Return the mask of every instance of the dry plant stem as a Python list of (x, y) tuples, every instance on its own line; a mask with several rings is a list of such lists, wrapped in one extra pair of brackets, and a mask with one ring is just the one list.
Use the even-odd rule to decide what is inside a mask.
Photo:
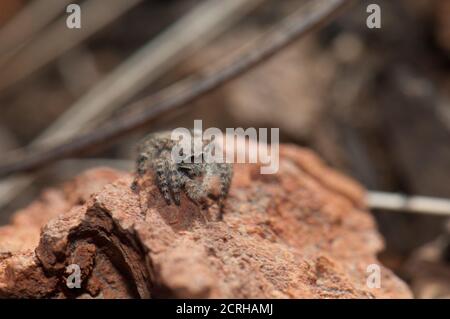
[(32, 1), (26, 6), (6, 25), (0, 30), (0, 61), (4, 56), (6, 54), (10, 54), (10, 52), (31, 38), (48, 24), (64, 10), (65, 6), (69, 4), (72, 0), (35, 0), (37, 1)]
[(299, 12), (281, 22), (278, 27), (260, 42), (258, 46), (239, 56), (227, 65), (203, 73), (196, 77), (187, 79), (175, 84), (162, 92), (138, 102), (137, 106), (144, 104), (148, 105), (147, 109), (142, 112), (123, 117), (95, 131), (76, 138), (65, 144), (62, 144), (44, 151), (29, 154), (23, 157), (16, 158), (7, 164), (0, 166), (0, 177), (19, 172), (34, 170), (57, 160), (68, 157), (81, 152), (99, 148), (107, 143), (149, 124), (166, 114), (187, 104), (236, 78), (252, 68), (267, 60), (282, 49), (299, 38), (323, 26), (334, 18), (351, 0), (325, 0), (323, 1), (315, 1)]
[(435, 198), (422, 196), (408, 196), (400, 194), (382, 192), (374, 191), (370, 191), (367, 196), (367, 200), (368, 206), (372, 209), (380, 209), (392, 211), (426, 214), (433, 215), (450, 216), (450, 200), (448, 199)]
[(68, 29), (66, 23), (66, 16), (56, 21), (40, 34), (36, 39), (31, 41), (24, 46), (13, 56), (2, 63), (2, 76), (0, 80), (0, 91), (5, 89), (16, 83), (77, 45), (119, 17), (143, 0), (109, 0), (107, 6), (107, 10), (105, 10), (105, 0), (89, 0), (81, 3), (81, 11), (83, 15), (82, 22), (82, 28), (75, 30)]

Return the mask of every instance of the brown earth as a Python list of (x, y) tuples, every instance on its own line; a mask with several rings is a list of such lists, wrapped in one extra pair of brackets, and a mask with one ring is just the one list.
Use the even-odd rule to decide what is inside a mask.
[[(364, 206), (364, 190), (353, 181), (329, 168), (311, 151), (292, 146), (281, 146), (280, 151), (280, 171), (275, 175), (260, 175), (258, 164), (235, 164), (232, 187), (222, 210), (213, 202), (206, 208), (201, 209), (183, 196), (181, 206), (167, 206), (149, 175), (140, 181), (138, 191), (129, 189), (133, 178), (131, 174), (106, 168), (99, 168), (84, 172), (75, 179), (59, 188), (46, 190), (34, 203), (16, 213), (10, 224), (0, 228), (0, 297), (51, 298), (158, 298), (165, 297), (190, 298), (411, 298), (410, 289), (388, 269), (382, 266), (375, 255), (383, 249), (383, 242), (378, 233), (373, 219)], [(373, 263), (381, 266), (381, 288), (369, 288), (366, 283), (368, 275), (367, 267)], [(69, 289), (66, 283), (72, 272), (66, 270), (70, 264), (77, 264), (81, 270), (82, 288)]]

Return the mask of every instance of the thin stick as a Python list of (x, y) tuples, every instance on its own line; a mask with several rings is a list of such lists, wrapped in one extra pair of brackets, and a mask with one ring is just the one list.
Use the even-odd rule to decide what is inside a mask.
[(28, 40), (48, 24), (62, 12), (64, 7), (69, 4), (72, 0), (35, 0), (26, 5), (11, 21), (0, 30), (0, 55), (2, 59), (4, 54), (8, 54), (12, 50), (16, 48)]
[(369, 191), (367, 198), (367, 203), (371, 209), (379, 209), (404, 212), (446, 216), (450, 216), (450, 200), (448, 199), (437, 198), (421, 196), (408, 196), (401, 194), (373, 191)]
[(81, 19), (81, 29), (68, 29), (66, 23), (66, 17), (59, 19), (43, 31), (41, 35), (24, 46), (10, 58), (2, 62), (2, 76), (0, 79), (0, 91), (5, 89), (23, 79), (32, 73), (61, 55), (68, 50), (74, 47), (119, 17), (143, 0), (108, 0), (107, 9), (105, 9), (105, 0), (88, 0), (81, 4), (82, 21)]
[(137, 105), (145, 104), (149, 106), (144, 111), (124, 117), (92, 132), (74, 139), (66, 144), (62, 144), (44, 151), (30, 154), (24, 157), (16, 158), (5, 165), (0, 166), (0, 177), (13, 173), (24, 171), (30, 171), (49, 164), (59, 159), (65, 158), (83, 151), (91, 150), (95, 147), (99, 148), (109, 142), (145, 126), (172, 111), (183, 106), (240, 76), (248, 70), (260, 64), (297, 39), (321, 27), (332, 20), (351, 0), (323, 0), (312, 2), (307, 8), (281, 22), (279, 26), (263, 40), (257, 48), (238, 56), (230, 63), (224, 66), (202, 74), (196, 77), (183, 80), (165, 90), (161, 93), (142, 100)]

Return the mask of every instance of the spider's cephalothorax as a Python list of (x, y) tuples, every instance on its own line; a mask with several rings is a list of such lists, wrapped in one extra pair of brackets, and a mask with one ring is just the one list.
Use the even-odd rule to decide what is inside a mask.
[[(232, 165), (227, 163), (206, 162), (204, 158), (204, 151), (215, 141), (203, 141), (203, 146), (201, 151), (188, 154), (179, 154), (186, 159), (180, 162), (172, 159), (172, 151), (178, 142), (171, 139), (171, 132), (166, 131), (152, 134), (147, 137), (140, 143), (138, 148), (139, 154), (137, 160), (137, 177), (141, 177), (150, 169), (155, 173), (156, 183), (164, 198), (168, 204), (174, 203), (180, 206), (180, 195), (182, 190), (194, 203), (204, 203), (208, 197), (222, 201), (226, 196), (229, 189), (232, 177)], [(133, 189), (137, 184), (137, 179), (133, 184)], [(215, 145), (217, 151), (221, 146)]]

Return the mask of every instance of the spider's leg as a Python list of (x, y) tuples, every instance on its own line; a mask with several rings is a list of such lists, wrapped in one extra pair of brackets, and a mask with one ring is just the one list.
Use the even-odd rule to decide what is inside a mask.
[(180, 206), (180, 195), (182, 183), (183, 181), (181, 177), (182, 174), (178, 171), (178, 166), (174, 163), (169, 163), (168, 166), (167, 174), (167, 178), (169, 183), (171, 193), (174, 201), (176, 205)]
[(137, 158), (136, 165), (136, 171), (138, 176), (136, 176), (131, 186), (131, 190), (136, 190), (138, 183), (138, 177), (142, 177), (147, 171), (148, 167), (149, 154), (145, 152), (141, 152), (138, 156)]
[(221, 188), (221, 193), (220, 198), (222, 199), (226, 197), (229, 191), (229, 190), (231, 183), (233, 174), (232, 165), (228, 163), (218, 163), (218, 171), (220, 172)]
[(167, 163), (165, 159), (164, 158), (160, 158), (155, 160), (154, 164), (156, 177), (156, 182), (160, 191), (162, 194), (168, 205), (172, 204), (171, 203), (171, 200), (169, 184), (167, 173)]

